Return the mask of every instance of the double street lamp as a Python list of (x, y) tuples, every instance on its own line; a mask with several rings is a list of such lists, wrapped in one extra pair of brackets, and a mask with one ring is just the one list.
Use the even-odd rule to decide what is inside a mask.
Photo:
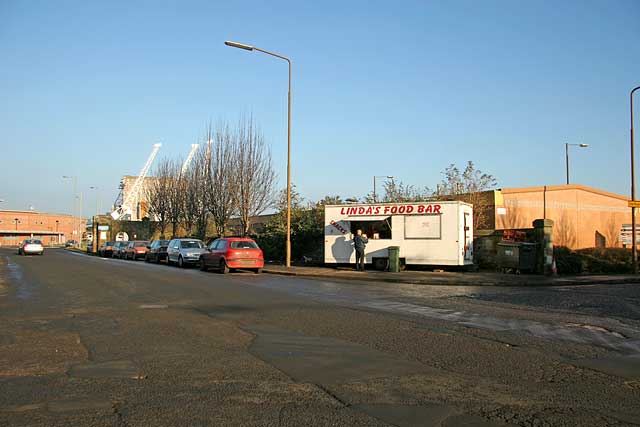
[(291, 60), (284, 56), (249, 45), (244, 44), (231, 41), (224, 41), (225, 45), (249, 51), (258, 51), (287, 61), (288, 65), (288, 111), (287, 134), (287, 204), (287, 221), (286, 244), (286, 267), (289, 268), (291, 263), (291, 243), (290, 239), (291, 233), (291, 169), (290, 165), (291, 159), (291, 100), (292, 96), (291, 91), (292, 69)]
[(581, 143), (582, 144), (575, 144), (565, 143), (566, 161), (566, 182), (567, 186), (570, 182), (569, 173), (569, 146), (576, 146), (582, 148), (586, 148), (590, 145)]

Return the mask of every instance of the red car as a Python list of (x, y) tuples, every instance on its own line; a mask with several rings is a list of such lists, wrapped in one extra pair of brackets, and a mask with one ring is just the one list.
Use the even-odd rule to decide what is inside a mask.
[(199, 262), (201, 270), (205, 271), (211, 268), (217, 269), (224, 274), (235, 269), (250, 269), (256, 273), (260, 273), (264, 265), (264, 258), (263, 253), (255, 241), (249, 238), (243, 238), (232, 237), (228, 238), (221, 238), (214, 241), (207, 247), (207, 251), (200, 256)]
[(124, 259), (128, 259), (135, 260), (139, 258), (145, 258), (148, 249), (147, 246), (150, 243), (147, 241), (130, 241), (124, 250)]

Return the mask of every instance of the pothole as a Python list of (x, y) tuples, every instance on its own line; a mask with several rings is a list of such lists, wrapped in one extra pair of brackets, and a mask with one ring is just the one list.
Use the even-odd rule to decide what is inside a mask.
[(139, 308), (144, 309), (167, 309), (168, 307), (168, 305), (164, 304), (143, 304), (139, 306)]
[(112, 361), (92, 363), (75, 365), (71, 367), (67, 373), (69, 376), (83, 378), (117, 378), (142, 379), (146, 377), (141, 374), (133, 362), (126, 360), (115, 360), (117, 361)]
[(329, 337), (306, 336), (295, 332), (257, 327), (244, 328), (257, 336), (250, 347), (250, 352), (298, 381), (320, 384), (329, 384), (369, 378), (400, 376), (425, 372), (429, 369), (420, 363), (401, 359), (361, 345)]

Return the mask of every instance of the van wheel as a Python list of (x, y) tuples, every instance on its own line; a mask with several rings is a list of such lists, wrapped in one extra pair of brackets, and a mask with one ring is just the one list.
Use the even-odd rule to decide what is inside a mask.
[(220, 273), (225, 274), (229, 273), (230, 269), (229, 268), (224, 260), (221, 260), (220, 265)]
[(207, 271), (207, 267), (204, 258), (201, 258), (200, 261), (200, 270), (203, 271)]

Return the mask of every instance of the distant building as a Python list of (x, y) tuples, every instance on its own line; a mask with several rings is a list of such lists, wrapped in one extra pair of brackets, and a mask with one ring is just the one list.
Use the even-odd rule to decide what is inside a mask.
[[(140, 220), (148, 216), (148, 201), (147, 194), (152, 182), (153, 182), (159, 178), (147, 175), (142, 182), (142, 185), (138, 194), (138, 197), (134, 198), (133, 202), (131, 206), (132, 210), (131, 220), (135, 221)], [(115, 205), (123, 203), (123, 202), (131, 192), (135, 183), (139, 176), (133, 176), (127, 175), (122, 177), (120, 186), (121, 192)]]
[(14, 246), (23, 240), (31, 238), (36, 238), (41, 240), (44, 245), (52, 245), (61, 244), (69, 240), (73, 240), (80, 241), (83, 237), (83, 233), (86, 229), (86, 219), (75, 216), (28, 211), (4, 210), (0, 212), (0, 246)]

